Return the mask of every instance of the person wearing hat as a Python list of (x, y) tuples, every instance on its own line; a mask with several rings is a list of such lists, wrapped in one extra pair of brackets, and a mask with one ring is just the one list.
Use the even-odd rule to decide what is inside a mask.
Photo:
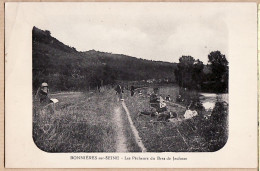
[(49, 91), (48, 84), (45, 82), (43, 82), (37, 91), (36, 96), (37, 100), (38, 98), (41, 104), (46, 104), (51, 103), (51, 101), (49, 97)]

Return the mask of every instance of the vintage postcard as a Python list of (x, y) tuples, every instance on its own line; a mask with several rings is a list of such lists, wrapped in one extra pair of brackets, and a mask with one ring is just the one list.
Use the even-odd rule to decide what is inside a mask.
[(154, 2), (120, 2), (34, 3), (13, 3), (5, 3), (5, 52), (6, 56), (5, 71), (5, 102), (6, 106), (5, 119), (5, 164), (7, 168), (257, 168), (257, 3), (194, 3)]

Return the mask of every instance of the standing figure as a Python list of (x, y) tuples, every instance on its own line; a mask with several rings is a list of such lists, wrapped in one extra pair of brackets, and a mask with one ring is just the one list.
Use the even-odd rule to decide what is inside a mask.
[(118, 84), (115, 89), (116, 93), (117, 94), (118, 94), (119, 99), (122, 100), (123, 100), (123, 96), (122, 98), (123, 94), (122, 96), (123, 91), (122, 87)]
[(133, 86), (132, 85), (130, 90), (131, 92), (131, 96), (135, 95), (134, 94), (134, 91), (135, 87)]

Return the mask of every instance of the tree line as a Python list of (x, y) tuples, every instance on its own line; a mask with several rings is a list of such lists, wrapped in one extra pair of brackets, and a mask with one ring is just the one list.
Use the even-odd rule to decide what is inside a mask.
[(229, 69), (228, 62), (225, 55), (223, 54), (219, 51), (212, 51), (208, 56), (208, 64), (204, 66), (203, 62), (198, 59), (196, 60), (191, 56), (183, 56), (179, 58), (179, 62), (177, 65), (177, 69), (174, 71), (175, 75), (176, 81), (180, 87), (185, 88), (187, 88), (191, 90), (197, 90), (207, 92), (223, 93), (227, 93), (228, 91), (228, 85)]

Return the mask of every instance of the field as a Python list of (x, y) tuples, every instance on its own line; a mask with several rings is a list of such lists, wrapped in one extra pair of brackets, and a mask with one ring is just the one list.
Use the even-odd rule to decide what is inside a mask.
[[(152, 88), (141, 88), (142, 95), (137, 93), (131, 98), (130, 92), (126, 90), (124, 94), (124, 101), (119, 101), (113, 89), (106, 89), (101, 92), (64, 92), (55, 94), (51, 94), (51, 97), (59, 99), (59, 103), (56, 104), (54, 112), (51, 106), (43, 107), (36, 101), (34, 101), (33, 132), (33, 137), (36, 145), (41, 149), (48, 152), (141, 152), (141, 151), (131, 127), (125, 111), (122, 106), (123, 102), (129, 111), (133, 124), (138, 132), (142, 142), (148, 152), (172, 152), (215, 151), (223, 146), (226, 141), (226, 137), (223, 137), (219, 130), (212, 131), (218, 138), (207, 138), (211, 136), (204, 134), (213, 130), (211, 129), (204, 130), (211, 122), (200, 119), (183, 120), (179, 119), (172, 120), (172, 122), (158, 122), (155, 117), (143, 115), (139, 115), (141, 111), (149, 109), (149, 99), (148, 94), (152, 92)], [(163, 97), (170, 95), (173, 101), (168, 104), (168, 110), (176, 112), (180, 118), (186, 110), (181, 104), (177, 104), (175, 100), (179, 92), (178, 86), (160, 87), (160, 93)], [(225, 128), (224, 133), (227, 134)]]

